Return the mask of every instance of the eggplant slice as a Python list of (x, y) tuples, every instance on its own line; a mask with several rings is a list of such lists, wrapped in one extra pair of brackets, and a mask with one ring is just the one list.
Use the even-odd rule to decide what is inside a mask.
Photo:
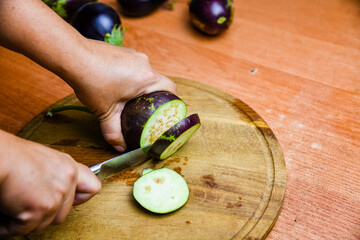
[(179, 174), (177, 172), (167, 168), (163, 168), (155, 170), (148, 170), (145, 175), (139, 178), (134, 184), (133, 195), (137, 202), (143, 207), (151, 212), (163, 214), (171, 212), (176, 210), (183, 206), (187, 201), (189, 197), (189, 188), (184, 178)]
[(173, 154), (188, 141), (193, 134), (197, 131), (201, 124), (198, 114), (193, 114), (178, 122), (169, 129), (156, 140), (153, 145), (148, 152), (149, 156), (162, 160), (167, 158)]

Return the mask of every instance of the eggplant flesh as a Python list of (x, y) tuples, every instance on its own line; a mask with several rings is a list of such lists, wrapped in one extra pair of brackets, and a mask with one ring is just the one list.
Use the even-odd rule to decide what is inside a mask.
[(149, 170), (134, 183), (133, 194), (135, 199), (141, 206), (150, 211), (156, 213), (163, 214), (171, 212), (176, 210), (183, 206), (187, 201), (189, 197), (189, 188), (184, 178), (179, 174), (177, 172), (167, 168), (162, 168), (155, 170)]
[(167, 158), (172, 155), (185, 144), (196, 131), (197, 131), (201, 124), (198, 114), (193, 114), (178, 122), (169, 129), (158, 138), (153, 145), (148, 151), (149, 156), (162, 160)]

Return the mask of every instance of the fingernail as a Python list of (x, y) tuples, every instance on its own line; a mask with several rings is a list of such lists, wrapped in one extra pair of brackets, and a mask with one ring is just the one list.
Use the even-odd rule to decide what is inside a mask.
[(125, 150), (125, 148), (123, 146), (119, 145), (113, 147), (115, 148), (115, 149), (120, 152), (124, 152)]

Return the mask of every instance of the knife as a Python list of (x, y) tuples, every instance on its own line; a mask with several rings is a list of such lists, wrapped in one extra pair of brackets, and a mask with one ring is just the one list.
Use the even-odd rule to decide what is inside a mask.
[(153, 145), (151, 144), (144, 147), (137, 149), (131, 151), (105, 161), (101, 163), (96, 164), (89, 167), (90, 169), (100, 180), (101, 181), (113, 175), (126, 168), (130, 167), (135, 166), (145, 161), (149, 158), (147, 154), (148, 150)]

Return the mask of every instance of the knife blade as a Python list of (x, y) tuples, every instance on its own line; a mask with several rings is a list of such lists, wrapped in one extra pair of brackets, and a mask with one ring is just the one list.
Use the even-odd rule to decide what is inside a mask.
[(147, 154), (147, 152), (152, 145), (153, 144), (151, 144), (144, 147), (137, 149), (131, 151), (105, 161), (101, 163), (96, 164), (89, 167), (90, 169), (101, 181), (113, 175), (126, 168), (130, 167), (135, 166), (145, 161), (149, 158)]

